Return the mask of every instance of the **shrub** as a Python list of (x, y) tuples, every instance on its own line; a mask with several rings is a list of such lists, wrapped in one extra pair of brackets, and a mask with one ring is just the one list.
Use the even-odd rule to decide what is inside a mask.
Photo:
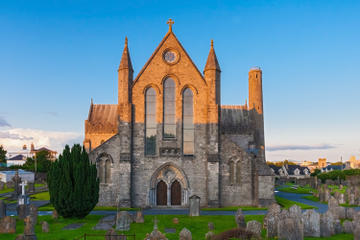
[(70, 149), (67, 144), (62, 154), (52, 165), (48, 174), (48, 182), (50, 197), (50, 201), (59, 214), (65, 218), (73, 217), (82, 218), (89, 214), (89, 212), (97, 205), (99, 194), (99, 180), (97, 177), (97, 173), (96, 166), (89, 162), (88, 154), (86, 152), (79, 144), (76, 144)]

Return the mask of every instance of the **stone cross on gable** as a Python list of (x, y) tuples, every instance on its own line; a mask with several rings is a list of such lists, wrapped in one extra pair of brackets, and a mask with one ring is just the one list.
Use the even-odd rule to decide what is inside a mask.
[(25, 187), (27, 184), (25, 181), (20, 184), (20, 185), (22, 188), (22, 195), (25, 195)]
[(167, 23), (169, 26), (169, 31), (172, 31), (172, 26), (174, 23), (174, 21), (170, 18), (167, 22)]

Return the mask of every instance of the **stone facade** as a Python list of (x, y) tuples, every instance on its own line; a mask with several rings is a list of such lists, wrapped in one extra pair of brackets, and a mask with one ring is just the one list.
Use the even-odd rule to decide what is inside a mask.
[[(129, 207), (184, 207), (189, 205), (189, 197), (193, 195), (200, 197), (202, 206), (268, 205), (274, 201), (274, 177), (265, 160), (264, 128), (262, 90), (262, 71), (258, 68), (251, 69), (249, 73), (249, 105), (229, 106), (221, 105), (220, 87), (221, 71), (212, 42), (203, 75), (197, 68), (173, 32), (169, 20), (169, 30), (146, 64), (134, 79), (127, 38), (118, 71), (118, 104), (91, 104), (88, 118), (85, 122), (85, 136), (84, 145), (89, 152), (90, 160), (97, 164), (100, 183), (99, 205)], [(165, 92), (165, 83), (169, 78), (173, 83), (173, 103), (168, 103), (169, 96)], [(173, 130), (171, 135), (164, 134), (168, 126)], [(148, 148), (153, 149), (150, 155)], [(149, 137), (150, 129), (153, 134)], [(190, 94), (192, 98), (185, 98)], [(172, 115), (165, 115), (172, 111)]]

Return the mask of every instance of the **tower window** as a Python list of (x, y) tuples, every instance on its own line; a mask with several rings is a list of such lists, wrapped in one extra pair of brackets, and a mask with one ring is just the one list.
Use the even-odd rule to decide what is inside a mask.
[(157, 130), (156, 125), (157, 127), (156, 120), (156, 93), (154, 89), (153, 88), (149, 88), (146, 92), (145, 101), (145, 154), (148, 155), (155, 155), (156, 153), (156, 134)]
[(188, 88), (184, 90), (183, 95), (183, 119), (182, 123), (183, 137), (183, 154), (186, 155), (193, 155), (194, 153), (194, 133), (193, 112), (193, 95), (192, 91)]
[(175, 83), (173, 79), (169, 78), (168, 78), (164, 81), (163, 110), (163, 137), (164, 139), (168, 139), (175, 138), (176, 136), (176, 127), (175, 106)]

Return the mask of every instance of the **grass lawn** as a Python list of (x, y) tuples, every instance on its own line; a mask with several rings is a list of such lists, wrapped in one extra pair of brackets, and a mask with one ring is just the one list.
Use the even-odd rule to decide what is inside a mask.
[(286, 184), (286, 187), (284, 187), (278, 188), (279, 191), (292, 193), (305, 194), (311, 194), (317, 191), (317, 190), (312, 188), (308, 185), (304, 186), (305, 187), (297, 186), (294, 189), (294, 184), (288, 184), (290, 183)]
[(31, 195), (30, 196), (32, 200), (50, 200), (50, 197), (49, 192), (43, 192), (39, 193)]
[(233, 206), (235, 207), (231, 207), (215, 208), (203, 208), (200, 210), (207, 211), (237, 211), (240, 207), (243, 211), (256, 210), (267, 210), (267, 208), (266, 207), (262, 207), (246, 206)]
[[(318, 197), (312, 196), (304, 196), (303, 198), (308, 200), (316, 202), (320, 202)], [(347, 203), (343, 203), (345, 204), (339, 204), (340, 206), (347, 207), (360, 207), (357, 205), (351, 205)], [(326, 202), (322, 202), (320, 203), (327, 204), (327, 202)]]
[(286, 199), (281, 197), (275, 196), (275, 198), (278, 204), (283, 207), (287, 209), (291, 207), (291, 206), (295, 204), (299, 206), (303, 209), (315, 209), (316, 207), (301, 203)]
[(37, 188), (45, 186), (45, 184), (41, 184), (37, 183), (36, 185), (35, 183), (35, 188)]
[(0, 190), (0, 194), (11, 192), (15, 191), (14, 190), (14, 188), (7, 188), (6, 185), (5, 185), (3, 190)]
[[(117, 207), (100, 206), (96, 206), (93, 210), (94, 211), (117, 211)], [(54, 209), (54, 208), (51, 203), (47, 204), (38, 208), (38, 211), (53, 211)], [(139, 208), (120, 208), (120, 210), (125, 211), (136, 211), (141, 209)]]
[[(178, 240), (180, 231), (185, 227), (192, 232), (192, 238), (198, 240), (203, 240), (208, 228), (208, 222), (213, 222), (215, 227), (215, 232), (216, 234), (232, 228), (236, 227), (234, 216), (207, 216), (191, 217), (184, 215), (157, 215), (158, 225), (160, 231), (164, 233), (164, 228), (172, 228), (176, 229), (176, 233), (167, 233), (166, 236), (169, 240)], [(106, 231), (92, 230), (92, 229), (102, 216), (94, 215), (90, 215), (83, 219), (67, 219), (59, 218), (58, 220), (54, 220), (49, 216), (39, 216), (35, 230), (38, 240), (45, 240), (50, 239), (53, 240), (74, 239), (81, 236), (85, 233), (90, 234), (104, 234)], [(131, 230), (125, 233), (131, 234), (136, 233), (136, 240), (141, 240), (145, 238), (146, 233), (150, 233), (153, 229), (153, 224), (154, 216), (145, 215), (145, 223), (133, 223), (131, 226)], [(23, 233), (24, 226), (23, 221), (19, 220), (17, 222), (16, 234), (1, 234), (0, 239), (7, 240), (13, 240), (16, 235)], [(71, 223), (85, 223), (80, 229), (74, 230), (62, 230), (62, 228)], [(264, 216), (262, 215), (245, 215), (245, 221), (256, 220), (262, 223)], [(331, 239), (335, 240), (340, 239), (353, 239), (353, 236), (349, 234), (340, 234), (326, 239)], [(50, 233), (42, 233), (40, 223), (43, 221), (47, 221), (50, 226)], [(89, 240), (103, 240), (105, 237), (90, 237)], [(176, 217), (179, 219), (179, 224), (173, 224), (172, 219)], [(307, 239), (318, 239), (316, 238), (304, 238)], [(265, 235), (265, 231), (263, 231), (263, 238)]]

